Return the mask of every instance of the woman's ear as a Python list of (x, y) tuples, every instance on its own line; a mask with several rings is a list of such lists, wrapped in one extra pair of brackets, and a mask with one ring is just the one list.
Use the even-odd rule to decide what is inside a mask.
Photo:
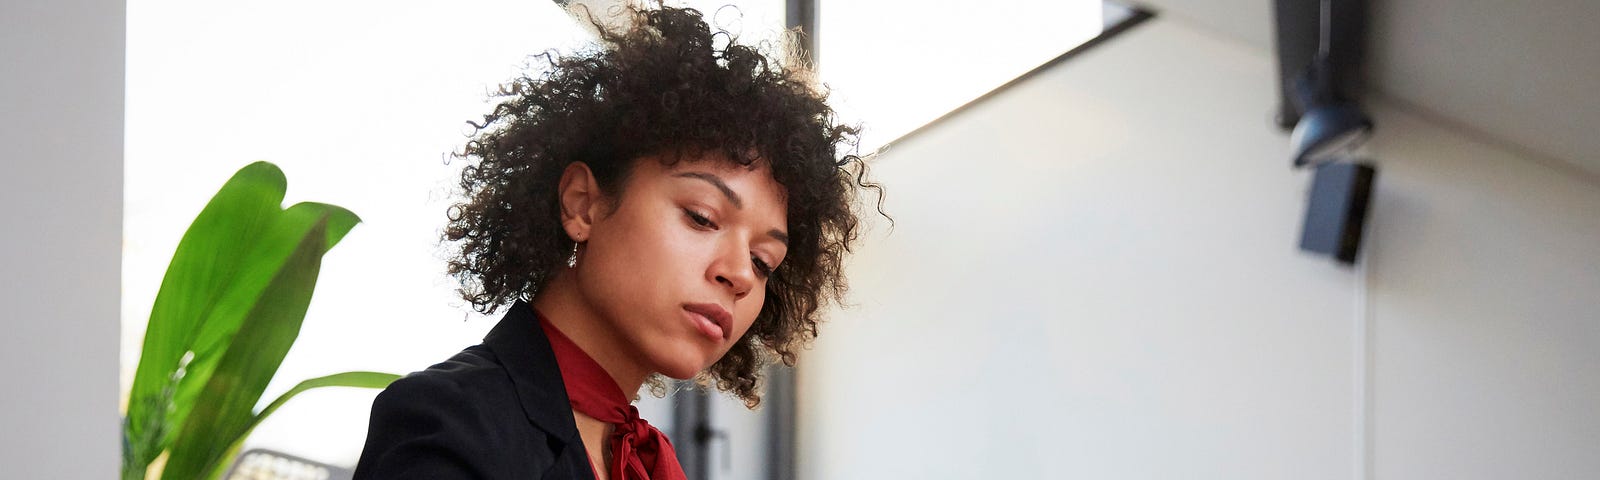
[(587, 241), (593, 227), (593, 220), (598, 214), (603, 198), (597, 182), (590, 168), (584, 162), (572, 162), (567, 165), (558, 183), (558, 193), (561, 206), (561, 218), (563, 226), (571, 239), (577, 242)]

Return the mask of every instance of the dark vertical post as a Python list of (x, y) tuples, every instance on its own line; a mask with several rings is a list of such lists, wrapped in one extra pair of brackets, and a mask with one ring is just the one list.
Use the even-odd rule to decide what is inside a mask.
[(1353, 94), (1362, 91), (1363, 74), (1361, 68), (1364, 51), (1367, 0), (1274, 0), (1273, 5), (1276, 26), (1275, 32), (1280, 84), (1280, 101), (1277, 122), (1281, 128), (1288, 129), (1294, 127), (1302, 113), (1294, 103), (1293, 82), (1301, 75), (1317, 54), (1322, 40), (1322, 14), (1325, 1), (1329, 11), (1328, 56), (1334, 73), (1336, 92), (1339, 96), (1353, 100)]
[(817, 41), (819, 0), (786, 0), (786, 28), (799, 28), (802, 33), (798, 47), (804, 50), (813, 65), (817, 63), (818, 45)]
[(796, 464), (796, 385), (795, 368), (782, 365), (774, 365), (768, 368), (767, 387), (762, 406), (765, 410), (768, 423), (767, 440), (769, 465), (768, 478), (775, 480), (792, 480), (797, 477)]
[[(709, 446), (713, 436), (707, 433), (712, 431), (710, 412), (710, 397), (706, 389), (694, 386), (677, 390), (673, 396), (673, 430), (670, 436), (674, 441), (679, 462), (684, 469), (687, 478), (691, 480), (706, 480), (710, 479)], [(691, 381), (684, 384), (692, 385)]]
[[(796, 462), (796, 381), (795, 368), (782, 365), (769, 366), (763, 404), (768, 422), (768, 478), (772, 480), (792, 480), (797, 477)], [(786, 25), (790, 29), (798, 28), (801, 32), (797, 47), (803, 49), (803, 56), (809, 60), (814, 71), (820, 71), (819, 32), (819, 20), (820, 0), (787, 0)]]
[(1294, 100), (1294, 81), (1308, 66), (1317, 53), (1320, 39), (1320, 0), (1274, 0), (1276, 50), (1279, 70), (1280, 101), (1276, 121), (1281, 128), (1290, 129), (1296, 124), (1301, 114)]

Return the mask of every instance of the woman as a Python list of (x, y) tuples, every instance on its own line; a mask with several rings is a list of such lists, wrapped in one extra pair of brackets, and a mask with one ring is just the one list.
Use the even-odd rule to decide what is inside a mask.
[(629, 12), (633, 24), (620, 32), (600, 27), (603, 50), (562, 57), (545, 56), (549, 69), (514, 81), (459, 155), (473, 161), (461, 174), (465, 200), (451, 208), (444, 238), (460, 247), (448, 270), (462, 282), (462, 295), (484, 314), (511, 305), (482, 344), (396, 382), (377, 397), (356, 478), (529, 478), (670, 479), (684, 477), (666, 437), (638, 417), (630, 401), (644, 384), (661, 391), (661, 377), (697, 378), (756, 406), (760, 369), (777, 359), (792, 364), (798, 347), (815, 336), (820, 307), (843, 296), (842, 261), (855, 239), (857, 219), (851, 207), (858, 187), (877, 187), (864, 180), (865, 165), (854, 155), (837, 155), (854, 139), (855, 129), (832, 123), (833, 113), (804, 71), (785, 67), (710, 30), (695, 10), (665, 9)]

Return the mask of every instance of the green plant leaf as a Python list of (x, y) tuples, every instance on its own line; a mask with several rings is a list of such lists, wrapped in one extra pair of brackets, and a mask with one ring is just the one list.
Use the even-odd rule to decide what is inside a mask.
[[(266, 297), (267, 288), (285, 268), (293, 268), (290, 263), (297, 248), (320, 248), (318, 256), (332, 248), (359, 220), (353, 213), (335, 206), (305, 201), (281, 212), (250, 253), (238, 260), (243, 263), (236, 286), (223, 293), (212, 316), (192, 344), (193, 359), (186, 368), (190, 372), (178, 383), (174, 397), (175, 410), (171, 418), (174, 431), (185, 422), (191, 408), (195, 406), (223, 356), (224, 350), (237, 343), (237, 334), (246, 318)], [(310, 280), (303, 285), (308, 296), (315, 283), (319, 262), (310, 273)], [(296, 317), (289, 343), (297, 336), (301, 317)], [(326, 224), (322, 233), (312, 234), (311, 229), (320, 222)], [(275, 363), (272, 371), (265, 372), (265, 378), (269, 381), (276, 369)]]
[[(328, 240), (342, 235), (329, 235), (329, 213), (335, 209), (312, 207), (285, 210), (287, 221), (280, 223), (266, 233), (262, 245), (272, 245), (286, 238), (300, 238), (288, 259), (256, 298), (232, 298), (250, 307), (238, 330), (227, 343), (202, 389), (195, 394), (192, 412), (182, 425), (173, 441), (162, 478), (199, 479), (232, 445), (226, 440), (236, 438), (245, 431), (253, 418), (252, 410), (296, 338), (310, 302), (323, 255), (329, 249)], [(300, 219), (316, 218), (309, 230), (299, 230)], [(197, 342), (197, 348), (215, 348)], [(179, 399), (184, 400), (184, 392), (180, 391)]]
[(124, 421), (124, 478), (143, 478), (145, 469), (164, 449), (176, 424), (170, 419), (178, 382), (185, 376), (183, 361), (224, 291), (232, 285), (243, 256), (253, 248), (255, 241), (280, 209), (287, 181), (278, 167), (266, 162), (257, 162), (240, 169), (205, 206), (180, 241), (167, 270), (152, 308), (134, 380), (130, 388), (127, 414)]
[(300, 393), (310, 389), (337, 386), (382, 389), (401, 376), (395, 374), (357, 371), (340, 373), (304, 380), (277, 398), (258, 413), (238, 436), (228, 441), (231, 447), (206, 470), (212, 472), (205, 478), (219, 478), (225, 471), (230, 459), (236, 455), (244, 440), (259, 424), (289, 400)]
[[(210, 201), (181, 240), (154, 304), (125, 419), (123, 479), (143, 478), (150, 462), (171, 447), (202, 395), (246, 318), (256, 313), (263, 299), (305, 297), (308, 304), (322, 255), (360, 221), (352, 212), (335, 206), (308, 202), (281, 209), (286, 182), (280, 170), (268, 162), (257, 162), (241, 169)], [(306, 308), (301, 304), (286, 342), (292, 343)], [(280, 353), (259, 379), (263, 386), (273, 375), (282, 358)], [(303, 254), (313, 249), (317, 259), (306, 272)], [(306, 278), (287, 286), (275, 282), (295, 276)], [(297, 268), (297, 275), (284, 275), (284, 270)], [(190, 437), (193, 442), (208, 442), (212, 439)], [(287, 294), (284, 290), (304, 289), (302, 293)], [(279, 292), (266, 295), (275, 284)]]

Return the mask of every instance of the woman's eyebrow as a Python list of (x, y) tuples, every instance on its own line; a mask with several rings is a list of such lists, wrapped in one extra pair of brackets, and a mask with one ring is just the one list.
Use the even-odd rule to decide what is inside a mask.
[[(737, 208), (742, 209), (742, 198), (717, 176), (709, 173), (692, 171), (678, 173), (673, 175), (674, 177), (699, 179), (710, 183), (723, 193), (732, 204)], [(787, 247), (789, 243), (789, 236), (784, 232), (777, 229), (773, 229), (768, 232), (769, 236), (779, 241)]]
[(683, 178), (693, 178), (703, 180), (711, 184), (721, 191), (736, 208), (742, 209), (742, 198), (735, 192), (724, 182), (720, 178), (713, 174), (702, 172), (692, 172), (686, 172), (678, 173), (672, 176)]

